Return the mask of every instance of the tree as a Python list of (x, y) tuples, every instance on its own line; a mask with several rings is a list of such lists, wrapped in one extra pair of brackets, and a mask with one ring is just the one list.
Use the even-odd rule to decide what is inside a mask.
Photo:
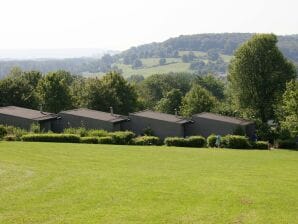
[(166, 63), (166, 59), (164, 58), (160, 58), (159, 61), (159, 65), (165, 65)]
[(233, 92), (233, 96), (237, 106), (250, 117), (254, 117), (264, 122), (274, 117), (273, 108), (276, 103), (282, 94), (288, 81), (296, 77), (295, 67), (281, 53), (276, 45), (277, 43), (277, 37), (271, 34), (254, 35), (250, 40), (245, 43), (236, 51), (234, 59), (230, 63), (228, 79)]
[(41, 102), (43, 106), (44, 110), (51, 112), (57, 113), (61, 111), (66, 109), (70, 109), (72, 106), (72, 98), (70, 92), (70, 87), (72, 78), (70, 74), (64, 71), (56, 71), (58, 72), (53, 72), (49, 73), (41, 79), (37, 87)]
[(133, 61), (132, 67), (135, 68), (139, 68), (143, 66), (142, 61), (139, 59), (137, 59)]
[(211, 74), (209, 74), (205, 76), (198, 76), (196, 80), (196, 83), (200, 85), (212, 93), (212, 95), (216, 97), (217, 99), (221, 100), (224, 98), (224, 94), (225, 86), (224, 82), (222, 81), (218, 78)]
[(89, 108), (108, 112), (110, 109), (110, 107), (113, 107), (115, 113), (124, 114), (135, 111), (137, 104), (137, 95), (133, 86), (129, 83), (119, 74), (114, 72), (107, 73), (102, 79), (92, 78), (88, 79), (87, 90), (87, 105)]
[(155, 107), (157, 111), (164, 112), (164, 113), (175, 114), (175, 110), (178, 110), (180, 107), (183, 95), (182, 95), (181, 91), (177, 89), (172, 89), (174, 90), (169, 91), (164, 98), (163, 98), (157, 103), (156, 107)]
[(208, 91), (199, 85), (195, 84), (196, 85), (193, 85), (190, 91), (183, 97), (182, 102), (181, 110), (180, 111), (183, 116), (185, 116), (189, 117), (194, 114), (204, 112), (208, 112), (210, 111), (216, 106), (217, 102), (216, 98)]
[(282, 110), (280, 121), (281, 124), (281, 128), (287, 130), (291, 133), (292, 137), (297, 137), (298, 135), (298, 82), (297, 80), (295, 81), (293, 80), (287, 84), (286, 90), (283, 95), (282, 100), (281, 110)]

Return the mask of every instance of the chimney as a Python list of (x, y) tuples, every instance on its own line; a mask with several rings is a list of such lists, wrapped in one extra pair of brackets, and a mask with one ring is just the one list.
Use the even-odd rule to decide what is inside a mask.
[(113, 117), (114, 116), (113, 109), (113, 107), (110, 107), (110, 113)]
[(175, 115), (177, 118), (178, 114), (176, 107), (174, 110), (175, 111)]

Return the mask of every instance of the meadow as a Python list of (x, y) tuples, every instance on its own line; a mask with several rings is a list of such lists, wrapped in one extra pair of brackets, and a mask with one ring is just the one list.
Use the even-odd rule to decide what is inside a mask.
[(0, 142), (0, 224), (20, 223), (24, 224), (41, 223), (53, 224), (60, 223), (198, 223), (206, 224), (215, 223), (247, 224), (270, 223), (298, 223), (298, 152), (286, 150), (242, 150), (181, 148), (161, 146), (131, 146), (48, 143)]

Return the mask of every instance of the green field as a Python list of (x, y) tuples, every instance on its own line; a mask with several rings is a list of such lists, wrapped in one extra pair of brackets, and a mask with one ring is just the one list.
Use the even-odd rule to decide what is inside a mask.
[(7, 142), (0, 142), (0, 223), (27, 223), (45, 223), (49, 224), (64, 223), (198, 223), (226, 224), (287, 223), (293, 224), (298, 223), (298, 152), (283, 150), (264, 151), (248, 150), (201, 149), (157, 147), (122, 146), (70, 144)]

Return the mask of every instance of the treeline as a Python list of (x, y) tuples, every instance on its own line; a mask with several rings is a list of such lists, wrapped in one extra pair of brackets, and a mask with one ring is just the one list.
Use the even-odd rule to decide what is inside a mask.
[[(230, 64), (228, 79), (221, 79), (211, 74), (205, 75), (198, 75), (186, 73), (174, 73), (159, 75), (153, 75), (145, 79), (141, 76), (135, 75), (126, 80), (122, 75), (116, 72), (109, 72), (101, 78), (87, 78), (80, 76), (74, 76), (67, 72), (62, 70), (45, 74), (37, 71), (23, 71), (17, 68), (13, 69), (5, 78), (0, 81), (0, 106), (12, 105), (38, 109), (41, 104), (45, 111), (56, 112), (68, 109), (82, 107), (108, 112), (110, 107), (113, 107), (115, 113), (124, 114), (148, 108), (171, 114), (177, 113), (182, 116), (189, 117), (194, 114), (202, 112), (214, 112), (226, 115), (248, 118), (256, 121), (261, 139), (272, 139), (276, 134), (293, 137), (298, 135), (298, 87), (296, 70), (293, 64), (286, 59), (277, 47), (277, 38), (273, 35), (256, 35), (246, 42), (235, 52), (235, 56)], [(268, 120), (273, 120), (276, 125), (274, 130), (266, 124)]]

